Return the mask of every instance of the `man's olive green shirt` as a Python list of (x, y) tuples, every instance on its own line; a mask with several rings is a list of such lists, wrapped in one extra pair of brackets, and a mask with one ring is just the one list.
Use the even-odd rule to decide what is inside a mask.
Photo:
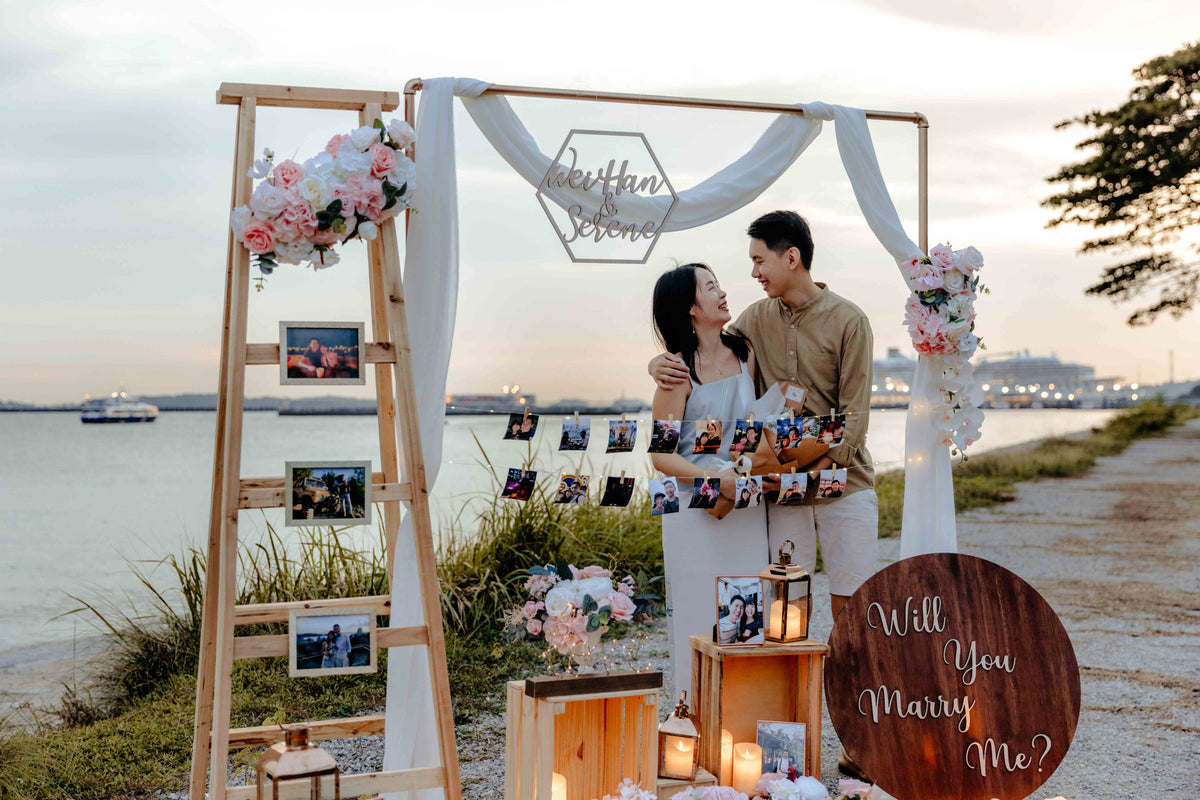
[[(868, 427), (873, 371), (873, 336), (867, 316), (857, 306), (818, 283), (821, 293), (798, 308), (791, 308), (778, 298), (764, 298), (747, 308), (729, 329), (748, 339), (755, 351), (760, 391), (780, 381), (790, 381), (807, 388), (804, 404), (804, 415), (828, 415), (832, 409), (847, 414), (842, 443), (830, 449), (828, 455), (838, 466), (847, 468), (847, 483), (844, 495), (875, 487), (871, 456), (864, 445)], [(805, 504), (835, 502), (830, 499), (816, 500), (815, 490), (810, 492)]]

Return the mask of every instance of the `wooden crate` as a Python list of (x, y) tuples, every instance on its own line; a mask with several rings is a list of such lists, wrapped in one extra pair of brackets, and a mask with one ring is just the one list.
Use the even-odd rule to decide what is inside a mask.
[(763, 645), (723, 646), (714, 644), (708, 636), (690, 636), (692, 651), (692, 710), (698, 719), (701, 732), (699, 765), (713, 773), (720, 775), (720, 730), (729, 730), (735, 742), (756, 742), (758, 721), (787, 721), (805, 723), (805, 774), (821, 778), (822, 668), (829, 646), (813, 639), (787, 644), (768, 643)]
[(613, 793), (627, 776), (644, 789), (655, 791), (657, 779), (657, 698), (663, 681), (661, 671), (633, 673), (615, 673), (551, 680), (510, 681), (507, 685), (507, 713), (505, 763), (505, 800), (551, 800), (551, 774), (561, 773), (567, 780), (567, 800), (589, 800)]
[(658, 777), (656, 793), (658, 800), (671, 800), (676, 794), (692, 787), (700, 788), (710, 786), (716, 786), (718, 782), (717, 776), (700, 767), (697, 771), (696, 779), (691, 781)]

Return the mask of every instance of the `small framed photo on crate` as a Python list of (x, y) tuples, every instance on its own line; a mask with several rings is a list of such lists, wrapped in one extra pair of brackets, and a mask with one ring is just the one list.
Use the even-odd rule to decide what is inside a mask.
[(377, 672), (376, 616), (372, 606), (331, 609), (289, 609), (289, 677), (308, 677), (370, 673)]
[(757, 724), (757, 742), (762, 752), (762, 773), (777, 773), (792, 781), (802, 775), (808, 774), (805, 755), (806, 751), (806, 723), (782, 722), (760, 720)]
[(763, 594), (762, 579), (758, 576), (717, 576), (716, 580), (716, 609), (715, 642), (720, 645), (739, 645), (762, 644), (765, 640), (763, 629)]
[(281, 321), (279, 325), (280, 337), (280, 385), (362, 385), (366, 382), (363, 367), (365, 353), (364, 332), (365, 327), (363, 322), (315, 322)]

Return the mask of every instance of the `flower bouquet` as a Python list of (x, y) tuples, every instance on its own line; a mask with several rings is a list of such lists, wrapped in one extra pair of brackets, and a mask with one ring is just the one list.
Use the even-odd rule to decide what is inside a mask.
[(942, 369), (940, 388), (945, 402), (937, 417), (943, 445), (955, 447), (960, 453), (980, 438), (982, 392), (977, 383), (969, 360), (983, 342), (974, 334), (975, 304), (978, 292), (985, 291), (976, 272), (983, 267), (983, 256), (974, 246), (955, 251), (948, 245), (938, 243), (925, 257), (909, 259), (900, 266), (912, 293), (906, 302), (905, 319), (914, 347), (920, 354), (938, 359)]
[(598, 658), (598, 647), (611, 622), (631, 622), (639, 613), (649, 617), (652, 595), (639, 594), (636, 581), (632, 575), (615, 582), (611, 570), (594, 565), (580, 569), (564, 564), (531, 567), (524, 587), (530, 596), (524, 605), (511, 610), (507, 617), (506, 633), (510, 639), (518, 639), (543, 637), (550, 649), (564, 656), (569, 656), (582, 667), (591, 667)]
[(378, 118), (372, 126), (363, 126), (330, 139), (323, 152), (301, 163), (289, 159), (276, 164), (272, 150), (266, 148), (247, 175), (261, 181), (253, 191), (248, 205), (233, 209), (230, 225), (235, 239), (249, 250), (260, 273), (258, 288), (280, 263), (297, 264), (307, 262), (317, 269), (332, 266), (341, 259), (333, 248), (355, 237), (370, 241), (378, 235), (378, 224), (410, 206), (415, 165), (402, 151), (416, 140), (414, 132), (405, 121), (394, 119), (386, 125)]

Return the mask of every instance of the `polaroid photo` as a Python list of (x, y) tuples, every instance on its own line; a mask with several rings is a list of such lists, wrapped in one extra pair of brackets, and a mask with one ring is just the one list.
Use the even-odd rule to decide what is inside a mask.
[(780, 489), (777, 501), (778, 505), (799, 505), (803, 503), (808, 487), (808, 474), (804, 472), (793, 472), (780, 475)]
[(735, 420), (735, 426), (730, 445), (729, 451), (732, 458), (747, 454), (751, 454), (756, 452), (762, 439), (763, 423), (759, 421), (741, 420)]
[(535, 414), (526, 414), (514, 413), (509, 415), (508, 422), (503, 436), (503, 440), (513, 440), (528, 441), (533, 439), (538, 425), (539, 416)]
[(840, 498), (845, 490), (848, 470), (844, 469), (821, 469), (817, 491), (817, 497), (831, 499)]
[(827, 415), (818, 416), (819, 431), (818, 438), (820, 442), (829, 446), (833, 446), (835, 442), (833, 436), (835, 424), (833, 416)]
[(771, 772), (780, 774), (793, 781), (800, 776), (807, 774), (806, 751), (805, 745), (806, 727), (805, 723), (765, 721), (761, 720), (757, 724), (757, 742), (762, 752), (762, 769), (764, 774)]
[(376, 615), (373, 607), (289, 609), (289, 677), (303, 677), (372, 673), (377, 671)]
[(509, 468), (507, 474), (507, 478), (501, 494), (503, 498), (525, 501), (530, 498), (536, 484), (537, 472), (533, 470), (524, 470), (520, 468)]
[(677, 513), (680, 509), (677, 478), (672, 477), (666, 477), (659, 479), (649, 479), (649, 492), (652, 504), (652, 515), (657, 516), (664, 514)]
[(371, 461), (287, 461), (285, 465), (286, 502), (285, 507), (285, 526), (371, 525), (372, 519)]
[(716, 454), (720, 451), (723, 429), (723, 423), (719, 420), (707, 419), (695, 421), (695, 437), (693, 454), (697, 455), (704, 454)]
[(802, 439), (815, 439), (819, 438), (821, 430), (821, 423), (820, 418), (813, 416), (802, 417)]
[(755, 508), (761, 504), (763, 493), (763, 480), (761, 476), (749, 476), (736, 478), (735, 502), (734, 509)]
[(606, 453), (623, 453), (632, 451), (636, 440), (637, 430), (637, 420), (609, 420), (609, 436)]
[(682, 422), (678, 420), (656, 420), (652, 421), (652, 429), (648, 452), (662, 454), (673, 453), (678, 449)]
[(614, 477), (606, 478), (606, 486), (600, 502), (601, 506), (627, 507), (631, 500), (635, 483), (635, 478)]
[(738, 645), (761, 644), (765, 641), (764, 632), (762, 579), (758, 576), (717, 576), (716, 581), (716, 610), (715, 643), (722, 645)]
[(577, 419), (569, 417), (563, 420), (561, 436), (558, 451), (583, 451), (587, 449), (590, 439), (591, 419)]
[(783, 449), (797, 447), (801, 438), (802, 418), (780, 417), (776, 422), (776, 438), (775, 451), (779, 454)]
[(365, 385), (365, 372), (362, 367), (365, 353), (364, 322), (313, 322), (281, 321), (279, 325), (280, 337), (280, 385)]
[(721, 478), (694, 478), (691, 498), (688, 508), (709, 509), (714, 507), (720, 495)]
[(840, 444), (843, 438), (846, 424), (846, 415), (844, 412), (833, 415), (832, 429), (833, 445)]
[(590, 476), (580, 475), (564, 474), (561, 479), (557, 494), (554, 503), (563, 504), (581, 504), (586, 502), (588, 486), (590, 482)]

